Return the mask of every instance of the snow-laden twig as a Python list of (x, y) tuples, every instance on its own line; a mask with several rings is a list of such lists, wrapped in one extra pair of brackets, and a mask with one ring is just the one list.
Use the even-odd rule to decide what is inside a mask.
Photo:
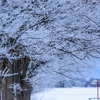
[(8, 77), (13, 76), (19, 74), (17, 73), (13, 73), (11, 74), (9, 73), (10, 71), (11, 70), (6, 67), (3, 71), (1, 69), (0, 72), (0, 77), (2, 77), (2, 83), (6, 77)]
[(88, 19), (94, 23), (99, 27), (100, 27), (100, 25), (98, 23), (87, 16), (86, 15), (82, 15), (84, 16)]
[(8, 88), (13, 89), (13, 94), (16, 96), (18, 93), (19, 95), (22, 90), (21, 85), (18, 83), (13, 83), (15, 84), (10, 84)]
[(20, 94), (22, 90), (23, 91), (27, 91), (29, 89), (23, 89), (20, 84), (21, 83), (15, 83), (11, 84), (7, 87), (10, 89), (12, 89), (12, 93), (14, 94), (14, 100), (17, 100), (17, 94)]

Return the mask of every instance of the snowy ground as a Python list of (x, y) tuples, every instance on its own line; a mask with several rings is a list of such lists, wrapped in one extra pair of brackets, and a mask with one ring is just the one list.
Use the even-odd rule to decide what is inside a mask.
[[(56, 89), (49, 90), (39, 93), (35, 94), (31, 96), (31, 100), (89, 100), (89, 98), (96, 98), (97, 96), (97, 92), (96, 94), (97, 89), (95, 88), (54, 88)], [(94, 99), (92, 100), (97, 100), (95, 99)]]

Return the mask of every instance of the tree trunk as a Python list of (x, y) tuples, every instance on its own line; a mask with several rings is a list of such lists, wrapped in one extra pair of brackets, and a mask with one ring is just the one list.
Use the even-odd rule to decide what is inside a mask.
[[(30, 59), (27, 57), (23, 57), (25, 58), (22, 58), (18, 60), (14, 60), (13, 63), (10, 63), (8, 59), (4, 58), (6, 59), (3, 59), (3, 62), (0, 62), (0, 70), (4, 70), (7, 66), (8, 69), (10, 69), (10, 73), (18, 73), (18, 74), (13, 76), (7, 77), (3, 80), (5, 81), (1, 81), (1, 86), (2, 100), (16, 100), (14, 99), (21, 100), (30, 100), (31, 88), (30, 84), (24, 80), (23, 80), (26, 76), (26, 74), (28, 66)], [(23, 90), (23, 92), (22, 90), (20, 94), (17, 94), (16, 99), (11, 88), (8, 88), (9, 85), (15, 83), (20, 83), (22, 89), (26, 89), (25, 90), (25, 91)]]

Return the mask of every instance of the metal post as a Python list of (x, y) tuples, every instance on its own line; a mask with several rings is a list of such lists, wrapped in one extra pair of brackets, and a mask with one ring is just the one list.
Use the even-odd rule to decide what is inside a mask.
[(99, 87), (98, 80), (96, 81), (97, 91), (97, 100), (99, 100)]

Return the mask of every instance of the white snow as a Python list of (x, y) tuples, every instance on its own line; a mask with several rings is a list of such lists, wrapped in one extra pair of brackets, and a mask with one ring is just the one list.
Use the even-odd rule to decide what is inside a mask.
[[(74, 87), (72, 88), (55, 88), (51, 90), (47, 90), (43, 92), (34, 94), (31, 96), (31, 100), (89, 100), (89, 98), (93, 98), (97, 98), (97, 91), (96, 87), (92, 88), (90, 87), (86, 88)], [(95, 100), (97, 99), (93, 99)]]

